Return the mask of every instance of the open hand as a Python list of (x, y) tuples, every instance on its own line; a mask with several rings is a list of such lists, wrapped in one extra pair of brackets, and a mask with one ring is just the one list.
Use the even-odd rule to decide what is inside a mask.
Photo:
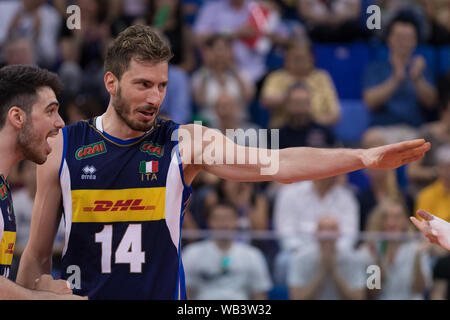
[(436, 217), (424, 210), (418, 210), (417, 214), (424, 220), (420, 221), (414, 217), (410, 217), (410, 219), (415, 226), (428, 238), (431, 243), (437, 244), (441, 246), (446, 249), (450, 250), (450, 224), (443, 220)]
[(40, 278), (36, 279), (35, 288), (33, 289), (40, 291), (46, 291), (54, 293), (63, 295), (72, 294), (72, 290), (69, 287), (68, 282), (64, 280), (54, 280), (52, 276), (47, 274), (43, 274)]
[(363, 163), (366, 168), (377, 169), (394, 169), (411, 162), (421, 159), (424, 155), (431, 147), (430, 143), (422, 139), (417, 139), (383, 146), (364, 150), (362, 156)]

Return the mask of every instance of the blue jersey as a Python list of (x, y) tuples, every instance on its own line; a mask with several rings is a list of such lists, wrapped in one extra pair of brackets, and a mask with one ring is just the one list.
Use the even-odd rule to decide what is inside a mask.
[(180, 234), (184, 211), (191, 194), (191, 188), (184, 184), (181, 160), (178, 148), (177, 123), (158, 119), (151, 130), (139, 138), (124, 141), (111, 136), (102, 130), (101, 117), (71, 125), (63, 129), (64, 144), (62, 161), (59, 174), (62, 191), (65, 226), (65, 246), (63, 250), (63, 277), (73, 284), (75, 293), (93, 299), (185, 299), (184, 273), (181, 259)]
[(12, 201), (11, 193), (7, 182), (2, 175), (0, 181), (0, 276), (9, 277), (9, 272), (13, 257), (16, 237), (16, 224)]

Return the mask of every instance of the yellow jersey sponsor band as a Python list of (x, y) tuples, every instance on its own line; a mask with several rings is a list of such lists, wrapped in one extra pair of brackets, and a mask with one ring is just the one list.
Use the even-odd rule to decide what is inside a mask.
[(152, 221), (161, 220), (165, 218), (164, 210), (165, 206), (165, 187), (157, 188), (135, 188), (115, 190), (71, 190), (72, 200), (72, 221), (76, 223), (85, 222), (103, 223), (116, 222), (144, 221)]
[(0, 265), (7, 265), (7, 266), (11, 265), (14, 253), (15, 242), (16, 238), (16, 232), (4, 231), (3, 236), (1, 240), (0, 247)]

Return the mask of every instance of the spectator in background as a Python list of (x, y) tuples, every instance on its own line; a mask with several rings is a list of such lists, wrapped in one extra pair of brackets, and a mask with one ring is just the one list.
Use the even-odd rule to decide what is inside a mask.
[[(204, 4), (199, 12), (193, 29), (196, 36), (196, 42), (199, 47), (213, 34), (221, 33), (226, 33), (233, 41), (233, 48), (237, 64), (240, 70), (244, 70), (250, 77), (255, 84), (266, 74), (266, 67), (265, 63), (266, 57), (270, 49), (270, 42), (266, 35), (276, 30), (279, 20), (276, 12), (267, 1), (255, 2), (248, 0), (219, 0), (217, 1), (209, 1)], [(264, 21), (265, 29), (260, 31), (253, 22), (255, 15), (260, 19)]]
[(410, 181), (409, 186), (409, 191), (412, 196), (416, 197), (419, 191), (426, 187), (436, 180), (438, 176), (436, 157), (436, 151), (442, 146), (446, 144), (450, 144), (450, 95), (448, 92), (442, 100), (441, 105), (440, 119), (438, 121), (422, 126), (419, 133), (419, 137), (423, 138), (430, 142), (433, 146), (429, 153), (426, 154), (423, 158), (416, 162), (409, 164), (407, 173)]
[(281, 242), (281, 248), (287, 251), (305, 249), (311, 241), (311, 237), (314, 233), (319, 219), (324, 216), (330, 216), (335, 217), (339, 225), (339, 229), (343, 236), (338, 242), (339, 245), (350, 247), (354, 244), (355, 238), (359, 230), (359, 209), (357, 199), (350, 189), (343, 185), (338, 183), (338, 177), (324, 179), (315, 181), (307, 181), (296, 183), (290, 185), (282, 186), (275, 200), (274, 213), (274, 226), (276, 231), (281, 235), (285, 235)]
[[(370, 214), (376, 206), (384, 200), (390, 198), (399, 200), (404, 198), (398, 184), (395, 170), (378, 170), (366, 169), (365, 172), (369, 180), (369, 184), (367, 188), (358, 190), (357, 196), (360, 207), (360, 229), (362, 232), (367, 224), (367, 220)], [(361, 146), (364, 148), (376, 147), (387, 144), (383, 134), (383, 132), (379, 129), (370, 129), (365, 132), (362, 139)]]
[(436, 216), (450, 223), (450, 144), (447, 144), (440, 147), (435, 153), (437, 166), (438, 178), (435, 182), (421, 191), (417, 196), (416, 209), (422, 209), (432, 213)]
[(267, 230), (269, 223), (269, 210), (268, 203), (263, 193), (259, 192), (258, 188), (258, 184), (252, 183), (232, 181), (230, 180), (220, 180), (216, 190), (216, 196), (217, 202), (224, 200), (231, 203), (236, 207), (238, 214), (238, 228), (241, 230)]
[(80, 53), (76, 41), (73, 37), (61, 37), (60, 42), (61, 64), (58, 69), (58, 74), (61, 79), (64, 85), (62, 95), (65, 97), (70, 96), (74, 96), (80, 93), (81, 91), (83, 80), (83, 71), (80, 66), (79, 61), (79, 57)]
[(299, 0), (298, 5), (298, 15), (304, 20), (312, 40), (316, 42), (348, 42), (353, 41), (364, 35), (363, 30), (360, 24), (361, 4), (361, 0), (336, 0), (332, 1), (312, 0)]
[(69, 100), (65, 106), (64, 110), (65, 112), (66, 125), (72, 124), (82, 120), (87, 120), (96, 116), (100, 116), (105, 110), (104, 109), (99, 102), (95, 97), (88, 97), (86, 98), (82, 97), (77, 98)]
[(408, 16), (402, 15), (395, 18), (390, 25), (387, 34), (387, 43), (389, 50), (389, 60), (376, 62), (369, 65), (366, 71), (363, 96), (365, 102), (371, 113), (371, 126), (382, 126), (389, 143), (409, 139), (417, 135), (417, 129), (425, 120), (422, 112), (434, 110), (437, 97), (437, 92), (433, 84), (432, 76), (427, 68), (425, 59), (421, 55), (412, 56), (418, 42), (418, 27), (416, 21)]
[(335, 87), (330, 76), (326, 71), (315, 68), (313, 55), (310, 44), (307, 40), (302, 42), (293, 42), (287, 47), (284, 65), (282, 69), (271, 72), (264, 81), (261, 93), (261, 102), (262, 106), (271, 112), (270, 126), (277, 129), (286, 123), (286, 110), (283, 104), (288, 90), (295, 82), (304, 81), (309, 86), (311, 94), (311, 110), (314, 121), (321, 125), (330, 126), (336, 124), (340, 116), (340, 107)]
[(191, 121), (192, 117), (192, 106), (190, 85), (189, 81), (189, 77), (184, 70), (172, 64), (169, 64), (168, 79), (169, 81), (167, 87), (166, 96), (161, 106), (160, 114), (167, 117), (180, 124), (185, 124)]
[[(241, 111), (245, 110), (245, 103), (240, 99), (236, 97), (231, 96), (225, 93), (221, 93), (217, 99), (215, 105), (215, 113), (218, 119), (217, 123), (217, 127), (225, 136), (227, 133), (227, 129), (233, 129), (231, 130), (242, 129), (246, 131), (249, 129), (259, 129), (258, 125), (246, 121), (245, 114)], [(250, 141), (239, 141), (239, 137), (236, 135), (235, 142), (242, 145), (250, 146)], [(258, 133), (259, 132), (255, 131), (256, 134), (254, 143), (258, 144)], [(255, 147), (258, 145), (251, 145)]]
[(335, 217), (324, 216), (318, 220), (316, 230), (317, 241), (311, 244), (304, 250), (299, 253), (294, 255), (288, 269), (288, 284), (291, 299), (298, 300), (355, 300), (364, 299), (365, 295), (366, 281), (365, 267), (359, 257), (352, 248), (339, 248), (336, 244), (336, 239), (339, 234), (339, 224)]
[(194, 39), (189, 25), (184, 22), (182, 0), (149, 0), (148, 5), (147, 12), (144, 20), (145, 24), (152, 26), (160, 30), (166, 37), (171, 45), (174, 56), (171, 60), (172, 64), (180, 68), (186, 72), (191, 72), (195, 67), (196, 62), (194, 48)]
[(279, 145), (280, 149), (294, 147), (306, 146), (313, 147), (324, 147), (336, 144), (336, 140), (332, 132), (326, 127), (319, 125), (313, 120), (311, 106), (311, 89), (303, 82), (299, 82), (293, 84), (287, 91), (283, 105), (286, 110), (286, 124), (279, 130)]
[(57, 42), (58, 33), (62, 21), (57, 11), (44, 0), (23, 0), (21, 1), (6, 1), (0, 4), (0, 43), (2, 44), (13, 39), (26, 37), (31, 42), (35, 56), (36, 63), (43, 67), (51, 69), (55, 66), (58, 53)]
[[(207, 39), (202, 47), (202, 53), (204, 61), (204, 65), (192, 75), (192, 85), (194, 100), (198, 108), (200, 117), (213, 126), (217, 127), (217, 115), (215, 114), (214, 105), (221, 94), (224, 93), (236, 99), (243, 101), (242, 107), (245, 107), (253, 99), (255, 91), (254, 85), (249, 76), (241, 69), (236, 66), (233, 55), (232, 46), (232, 41), (228, 36), (220, 35), (214, 35)], [(244, 108), (238, 112), (244, 117), (248, 116), (247, 108)]]
[(450, 300), (450, 255), (445, 256), (439, 259), (434, 267), (433, 272), (433, 284), (430, 295), (430, 300)]
[(442, 45), (446, 45), (450, 44), (450, 2), (447, 0), (421, 0), (422, 5), (424, 6), (424, 10), (429, 21), (431, 25), (431, 32), (429, 40), (431, 44), (439, 46)]
[(376, 207), (369, 217), (366, 231), (373, 232), (383, 232), (391, 238), (386, 239), (368, 240), (360, 250), (361, 257), (365, 262), (366, 265), (378, 265), (381, 269), (381, 290), (368, 290), (368, 294), (372, 299), (387, 300), (404, 300), (423, 299), (426, 289), (430, 287), (431, 281), (431, 267), (428, 254), (428, 243), (418, 241), (413, 239), (412, 227), (408, 219), (409, 215), (405, 206), (401, 201), (397, 200), (386, 199)]
[(3, 61), (4, 65), (22, 65), (35, 64), (35, 57), (32, 43), (27, 37), (23, 37), (21, 38), (16, 38), (6, 42), (3, 47)]
[[(188, 245), (184, 248), (183, 261), (186, 277), (187, 296), (191, 299), (198, 300), (232, 300), (267, 299), (267, 293), (271, 287), (271, 281), (266, 261), (262, 253), (257, 248), (236, 241), (231, 238), (218, 238), (214, 240), (206, 240)], [(208, 224), (211, 230), (234, 231), (238, 229), (238, 214), (235, 206), (226, 202), (219, 202), (209, 211)]]

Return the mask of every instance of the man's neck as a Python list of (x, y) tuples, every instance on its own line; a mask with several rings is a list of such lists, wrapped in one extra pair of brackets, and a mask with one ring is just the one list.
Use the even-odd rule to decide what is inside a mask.
[(24, 159), (24, 156), (17, 146), (17, 138), (10, 133), (6, 132), (3, 129), (0, 133), (0, 135), (2, 138), (0, 141), (0, 155), (1, 153), (0, 162), (0, 173), (6, 178), (15, 164)]
[(102, 123), (103, 131), (116, 138), (123, 140), (127, 140), (141, 137), (144, 133), (144, 132), (131, 129), (119, 116), (110, 103), (106, 112), (102, 118)]

